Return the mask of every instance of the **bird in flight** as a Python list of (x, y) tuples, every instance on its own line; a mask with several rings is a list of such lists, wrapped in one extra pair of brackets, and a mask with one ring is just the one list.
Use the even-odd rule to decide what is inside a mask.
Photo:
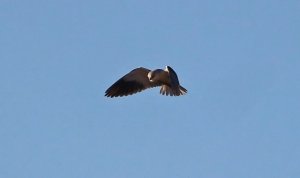
[(119, 97), (131, 95), (149, 88), (161, 86), (160, 94), (168, 96), (168, 95), (173, 96), (178, 96), (183, 95), (188, 92), (185, 88), (180, 85), (177, 75), (171, 67), (167, 66), (164, 70), (160, 69), (152, 70), (152, 71), (146, 68), (140, 67), (133, 70), (128, 73), (117, 81), (105, 91), (105, 96), (113, 98), (114, 97)]

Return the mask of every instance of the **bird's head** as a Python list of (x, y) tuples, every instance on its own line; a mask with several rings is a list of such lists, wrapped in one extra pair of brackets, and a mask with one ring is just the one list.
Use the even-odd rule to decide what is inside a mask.
[(150, 82), (153, 82), (153, 79), (155, 75), (154, 76), (154, 71), (150, 71), (148, 74), (148, 78)]
[(153, 71), (152, 71), (148, 73), (148, 77), (151, 83), (152, 82), (159, 81), (159, 76), (160, 78), (161, 73), (165, 72), (164, 71), (160, 69), (158, 69)]

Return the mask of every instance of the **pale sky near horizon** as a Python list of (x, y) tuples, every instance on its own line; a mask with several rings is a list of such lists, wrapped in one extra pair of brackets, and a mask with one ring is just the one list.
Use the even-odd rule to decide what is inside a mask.
[[(0, 178), (100, 178), (201, 178), (293, 178), (300, 177), (300, 101), (300, 1), (293, 0), (281, 1), (277, 0), (229, 1), (168, 0), (162, 1), (129, 0), (125, 1), (110, 0), (104, 1), (54, 0), (50, 1), (38, 0), (1, 0), (0, 5), (0, 149)], [(164, 68), (167, 64), (177, 72), (182, 86), (188, 89), (188, 94), (180, 97), (168, 97), (159, 95), (159, 88), (150, 89), (132, 96), (112, 99), (104, 97), (104, 91), (114, 82), (132, 69), (142, 66), (151, 69)]]

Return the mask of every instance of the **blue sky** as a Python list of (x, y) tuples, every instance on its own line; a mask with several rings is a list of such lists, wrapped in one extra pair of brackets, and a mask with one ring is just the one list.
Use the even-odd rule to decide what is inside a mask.
[[(36, 0), (23, 1), (4, 0), (0, 1), (0, 83), (0, 177), (11, 178), (23, 177), (36, 178), (96, 177), (115, 178), (125, 177), (136, 178), (242, 178), (284, 178), (300, 176), (300, 119), (300, 32), (300, 2), (295, 0), (211, 1), (183, 0), (149, 1), (142, 0), (104, 1), (54, 0), (50, 1)], [(168, 97), (159, 95), (159, 87), (132, 96), (112, 99), (104, 97), (104, 91), (119, 78), (136, 67), (142, 66), (152, 69), (165, 67), (167, 64), (175, 69), (182, 85), (189, 90), (187, 95), (180, 97)]]

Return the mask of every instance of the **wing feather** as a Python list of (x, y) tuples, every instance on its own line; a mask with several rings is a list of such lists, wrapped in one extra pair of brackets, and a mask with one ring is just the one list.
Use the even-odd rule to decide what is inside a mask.
[(149, 81), (148, 76), (147, 76), (150, 71), (151, 70), (141, 67), (133, 70), (121, 78), (117, 81), (110, 87), (106, 90), (105, 95), (105, 96), (110, 97), (120, 97), (135, 94), (135, 93), (140, 92), (148, 88), (154, 87), (160, 85), (157, 83), (153, 83)]
[(167, 66), (166, 69), (167, 67), (167, 71), (169, 74), (171, 85), (172, 86), (178, 86), (179, 85), (179, 81), (176, 73), (171, 67)]
[(163, 95), (178, 96), (183, 95), (187, 93), (187, 90), (183, 87), (180, 84), (176, 73), (171, 67), (167, 66), (165, 70), (168, 74), (169, 78), (169, 84), (162, 85), (160, 92)]

